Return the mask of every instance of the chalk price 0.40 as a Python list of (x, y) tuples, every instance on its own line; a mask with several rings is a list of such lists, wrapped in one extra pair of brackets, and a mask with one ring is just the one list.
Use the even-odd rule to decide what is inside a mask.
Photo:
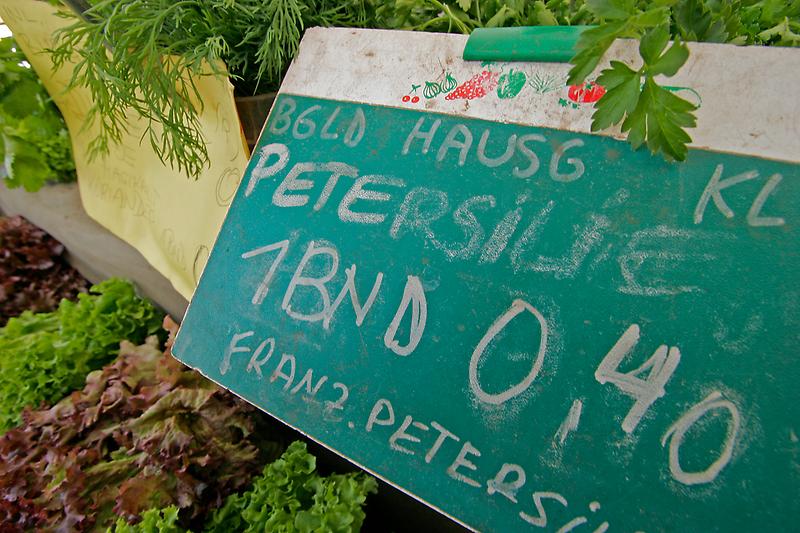
[[(531, 386), (541, 370), (547, 349), (548, 335), (548, 324), (544, 316), (535, 307), (518, 298), (489, 328), (472, 353), (469, 365), (469, 380), (471, 391), (480, 401), (495, 405), (502, 404), (519, 395)], [(741, 425), (741, 417), (738, 407), (716, 390), (692, 407), (667, 429), (661, 440), (664, 447), (669, 439), (669, 465), (671, 474), (677, 481), (689, 485), (707, 483), (714, 480), (731, 459), (734, 445)], [(665, 386), (679, 365), (681, 357), (679, 348), (663, 344), (640, 366), (628, 372), (619, 372), (618, 367), (640, 341), (640, 327), (636, 324), (631, 324), (601, 361), (594, 375), (598, 383), (615, 385), (621, 392), (636, 400), (620, 424), (625, 433), (633, 433), (643, 416), (656, 400), (665, 395)], [(529, 373), (518, 383), (510, 385), (506, 390), (493, 394), (486, 393), (481, 385), (478, 373), (479, 364), (489, 344), (513, 319), (526, 312), (532, 314), (540, 325), (540, 339), (538, 349)], [(719, 456), (704, 471), (686, 472), (680, 464), (680, 448), (689, 429), (712, 410), (725, 410), (730, 416), (727, 434)], [(579, 403), (577, 410), (574, 404), (568, 416), (570, 425), (576, 428), (581, 411)]]

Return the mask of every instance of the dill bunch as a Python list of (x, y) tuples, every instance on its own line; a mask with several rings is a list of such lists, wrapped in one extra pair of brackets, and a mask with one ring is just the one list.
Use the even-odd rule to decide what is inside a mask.
[(107, 154), (111, 145), (119, 143), (128, 130), (128, 114), (132, 111), (144, 120), (145, 128), (142, 139), (147, 138), (154, 151), (164, 163), (196, 178), (208, 164), (208, 154), (198, 118), (203, 105), (195, 82), (202, 76), (229, 74), (238, 95), (250, 95), (275, 89), (296, 53), (304, 28), (312, 26), (365, 26), (369, 17), (365, 0), (332, 1), (325, 0), (94, 0), (82, 16), (66, 13), (73, 21), (57, 33), (55, 47), (49, 51), (57, 69), (75, 58), (76, 62), (68, 88), (82, 86), (89, 89), (93, 104), (87, 117), (87, 123), (99, 122), (100, 131), (88, 148), (90, 159)]

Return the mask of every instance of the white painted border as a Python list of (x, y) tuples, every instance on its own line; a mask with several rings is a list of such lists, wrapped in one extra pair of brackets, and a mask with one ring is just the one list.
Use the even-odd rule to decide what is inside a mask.
[[(563, 107), (559, 102), (567, 97), (567, 87), (540, 95), (527, 85), (515, 99), (501, 100), (493, 92), (484, 98), (469, 100), (428, 99), (417, 89), (418, 103), (402, 102), (402, 96), (411, 93), (412, 84), (420, 84), (449, 72), (461, 83), (484, 69), (479, 62), (468, 62), (460, 59), (468, 36), (389, 30), (372, 30), (333, 28), (312, 28), (307, 30), (294, 60), (280, 89), (281, 93), (399, 108), (415, 109), (503, 122), (589, 133), (593, 107), (587, 104)], [(661, 80), (665, 85), (691, 87), (702, 97), (702, 104), (697, 113), (699, 126), (691, 131), (694, 147), (800, 163), (800, 100), (792, 95), (790, 88), (800, 86), (800, 49), (751, 47), (690, 42), (691, 56), (677, 76)], [(522, 62), (518, 63), (496, 63), (489, 68), (497, 71), (515, 68), (529, 74), (538, 73), (560, 79), (566, 79), (569, 64)], [(635, 41), (618, 41), (607, 55), (606, 62), (613, 58), (636, 63), (638, 54)], [(601, 134), (619, 137), (619, 131), (606, 131)]]

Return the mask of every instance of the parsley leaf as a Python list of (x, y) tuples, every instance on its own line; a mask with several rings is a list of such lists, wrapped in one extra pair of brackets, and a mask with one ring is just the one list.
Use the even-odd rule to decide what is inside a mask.
[(605, 69), (597, 79), (597, 83), (606, 88), (607, 92), (596, 106), (596, 110), (593, 116), (592, 131), (600, 131), (620, 122), (624, 117), (635, 109), (639, 99), (641, 80), (641, 74), (619, 61), (612, 61), (610, 69)]
[(628, 139), (635, 149), (645, 142), (652, 153), (663, 152), (668, 158), (680, 161), (685, 160), (688, 150), (687, 145), (691, 140), (690, 136), (683, 129), (696, 126), (696, 120), (692, 112), (696, 108), (691, 104), (658, 85), (651, 77), (647, 77), (636, 107), (633, 112), (628, 115), (622, 126), (622, 132), (629, 132)]
[(579, 84), (589, 76), (594, 70), (602, 57), (614, 41), (623, 34), (626, 27), (626, 21), (618, 21), (583, 30), (576, 46), (577, 52), (571, 61), (573, 65), (568, 76), (567, 84)]
[(467, 11), (470, 9), (471, 5), (471, 0), (457, 0), (456, 2), (462, 10)]
[(670, 48), (666, 52), (651, 63), (648, 64), (647, 73), (652, 76), (657, 75), (664, 75), (670, 77), (676, 74), (686, 61), (689, 55), (689, 49), (677, 39)]
[(635, 4), (634, 0), (587, 0), (586, 3), (590, 10), (597, 16), (604, 19), (608, 19), (613, 20), (629, 18), (634, 12)]
[(630, 14), (634, 7), (623, 0), (594, 0), (587, 3), (598, 17), (628, 17), (623, 19), (605, 23), (583, 32), (579, 40), (568, 83), (579, 84), (592, 73), (604, 54), (616, 38), (634, 35), (640, 38), (639, 52), (644, 64), (637, 70), (619, 61), (611, 61), (610, 66), (602, 71), (596, 81), (608, 91), (595, 105), (591, 130), (598, 131), (622, 123), (621, 130), (628, 134), (627, 139), (635, 149), (645, 143), (653, 153), (662, 152), (667, 159), (684, 160), (688, 153), (687, 144), (692, 141), (685, 129), (695, 126), (694, 105), (656, 84), (655, 76), (673, 76), (688, 59), (689, 51), (685, 44), (677, 37), (670, 47), (669, 11), (664, 6)]
[(670, 35), (668, 27), (664, 26), (660, 26), (650, 30), (643, 35), (640, 41), (639, 51), (642, 58), (646, 64), (654, 64), (664, 50), (669, 40)]

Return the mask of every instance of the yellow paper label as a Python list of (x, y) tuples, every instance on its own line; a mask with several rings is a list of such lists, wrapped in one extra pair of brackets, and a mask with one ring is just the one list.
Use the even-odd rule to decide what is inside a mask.
[(66, 92), (65, 88), (72, 74), (70, 65), (54, 72), (50, 56), (44, 50), (55, 46), (54, 33), (71, 21), (57, 16), (57, 9), (45, 2), (25, 0), (4, 0), (0, 5), (0, 14), (63, 114), (71, 136), (82, 202), (89, 216), (137, 249), (153, 267), (169, 279), (178, 292), (189, 300), (193, 292), (247, 163), (248, 155), (242, 137), (233, 97), (233, 88), (226, 77), (204, 76), (195, 81), (204, 106), (198, 121), (207, 142), (210, 164), (196, 180), (163, 164), (153, 151), (147, 139), (142, 140), (143, 123), (133, 112), (129, 116), (129, 130), (119, 145), (111, 147), (109, 156), (89, 161), (87, 147), (99, 130), (98, 124), (82, 129), (92, 103), (89, 90), (81, 87)]

